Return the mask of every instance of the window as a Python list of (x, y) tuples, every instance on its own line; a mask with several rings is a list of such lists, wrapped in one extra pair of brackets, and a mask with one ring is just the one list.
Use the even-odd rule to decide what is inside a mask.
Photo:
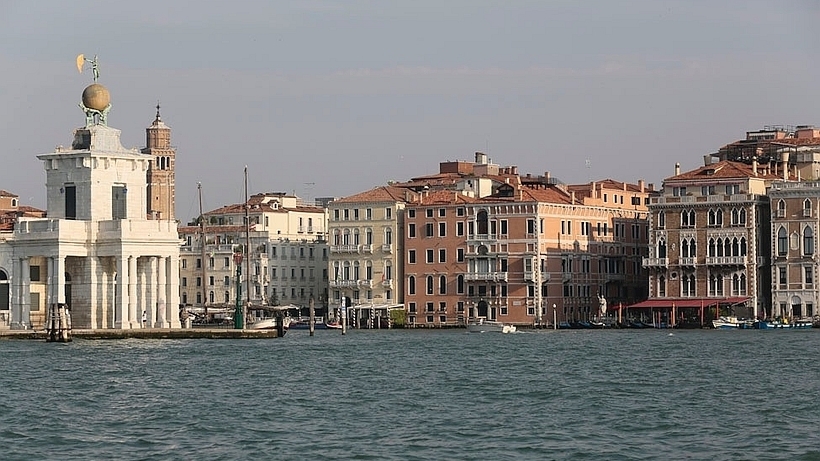
[(439, 237), (445, 237), (446, 235), (446, 223), (444, 222), (440, 222), (439, 225)]
[(664, 276), (660, 276), (658, 280), (658, 291), (659, 297), (666, 297), (666, 279)]
[(463, 236), (464, 234), (464, 223), (460, 221), (456, 223), (456, 235), (459, 236)]
[(814, 251), (814, 246), (813, 231), (810, 226), (806, 226), (804, 230), (803, 237), (803, 254), (807, 256), (811, 256)]
[(708, 212), (708, 226), (713, 227), (722, 227), (723, 215), (723, 211), (720, 209), (714, 210), (716, 209), (710, 209)]
[(416, 262), (416, 250), (409, 250), (408, 253), (408, 263), (413, 264), (417, 263)]
[(804, 282), (806, 287), (811, 287), (813, 284), (813, 268), (810, 266), (805, 266), (804, 269)]
[[(657, 225), (659, 229), (664, 229), (665, 227), (665, 213), (661, 211), (661, 212), (658, 213), (658, 218)], [(599, 232), (600, 234), (600, 229)]]
[(462, 248), (458, 248), (457, 251), (457, 262), (464, 262), (464, 257), (465, 253), (463, 252), (466, 251)]
[(425, 237), (433, 237), (434, 235), (434, 227), (433, 223), (426, 223), (425, 226)]
[(477, 231), (478, 234), (486, 235), (488, 232), (488, 216), (486, 211), (482, 210), (478, 212), (476, 217)]
[(415, 209), (410, 209), (406, 212), (408, 213), (408, 218), (415, 218)]
[(434, 289), (433, 282), (434, 284), (433, 276), (429, 274), (426, 278), (426, 292), (429, 296), (430, 295), (434, 294)]
[(408, 279), (408, 294), (411, 295), (415, 295), (416, 293), (415, 278), (415, 276), (409, 276)]
[(784, 267), (779, 267), (778, 270), (778, 283), (785, 286), (787, 282), (787, 275), (786, 268)]
[(446, 249), (442, 248), (440, 248), (439, 251), (439, 263), (446, 263)]
[(461, 207), (460, 207), (456, 209), (456, 212), (457, 216), (461, 217), (465, 216), (465, 208)]
[(726, 190), (726, 194), (729, 195), (737, 194), (740, 192), (740, 188), (739, 184), (734, 184), (730, 185), (726, 185), (725, 190)]
[(410, 223), (408, 226), (408, 238), (415, 238), (416, 236), (416, 228), (414, 223)]
[(812, 207), (811, 200), (809, 199), (805, 199), (803, 205), (803, 216), (806, 217), (811, 217), (812, 215)]
[(714, 195), (715, 193), (715, 186), (713, 185), (710, 185), (706, 186), (702, 186), (701, 189), (701, 195)]
[(368, 220), (372, 220), (372, 210), (371, 208), (367, 208), (365, 211), (365, 219)]
[(464, 294), (464, 275), (460, 273), (457, 277), (457, 294)]
[(440, 208), (438, 211), (438, 216), (441, 217), (445, 217), (446, 215), (446, 209), (444, 208)]
[(503, 235), (507, 235), (508, 233), (508, 221), (504, 219), (500, 220), (500, 234)]
[(686, 187), (673, 187), (673, 196), (685, 196), (687, 193)]
[(433, 263), (434, 261), (434, 250), (432, 249), (427, 249), (426, 252), (426, 262), (429, 263)]
[(415, 302), (411, 302), (408, 304), (409, 312), (414, 313), (418, 312), (417, 311), (416, 304)]
[(388, 220), (392, 219), (392, 208), (385, 208), (385, 219)]
[(693, 209), (683, 210), (681, 213), (681, 227), (686, 228), (691, 228), (695, 227), (695, 213)]
[(787, 233), (784, 227), (780, 227), (777, 234), (777, 252), (779, 256), (786, 256), (788, 249), (788, 242)]
[(683, 291), (682, 295), (685, 297), (691, 297), (695, 296), (695, 288), (696, 286), (694, 273), (689, 275), (684, 275), (682, 278), (682, 291)]
[[(527, 233), (530, 234), (534, 234), (536, 233), (536, 229), (535, 220), (533, 219), (528, 219), (527, 222)], [(571, 229), (569, 229), (566, 233), (565, 230), (565, 221), (562, 221), (562, 234), (566, 234), (571, 233)]]
[(447, 293), (447, 285), (446, 276), (444, 275), (440, 275), (439, 278), (439, 294), (444, 295), (448, 294)]
[(434, 214), (433, 209), (431, 208), (429, 208), (425, 210), (426, 212), (426, 217), (428, 218), (432, 218)]

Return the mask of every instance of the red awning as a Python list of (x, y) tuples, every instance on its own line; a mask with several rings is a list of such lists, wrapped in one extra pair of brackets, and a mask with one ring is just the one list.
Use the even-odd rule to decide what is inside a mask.
[(749, 297), (730, 297), (728, 298), (675, 298), (651, 299), (627, 306), (622, 306), (625, 308), (670, 308), (674, 306), (676, 308), (690, 308), (709, 307), (717, 304), (724, 305), (735, 305), (743, 303), (750, 299)]

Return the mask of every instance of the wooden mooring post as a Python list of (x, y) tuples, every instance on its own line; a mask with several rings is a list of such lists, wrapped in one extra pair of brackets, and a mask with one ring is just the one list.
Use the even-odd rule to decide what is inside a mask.
[(71, 324), (70, 311), (66, 308), (65, 304), (58, 303), (50, 305), (46, 322), (47, 342), (71, 342)]

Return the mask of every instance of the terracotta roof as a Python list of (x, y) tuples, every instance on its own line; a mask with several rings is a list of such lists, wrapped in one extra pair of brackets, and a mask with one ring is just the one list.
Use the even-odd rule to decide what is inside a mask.
[(478, 203), (482, 200), (455, 191), (443, 190), (436, 190), (420, 194), (420, 198), (419, 201), (413, 204), (418, 206), (435, 205), (449, 205), (473, 203)]
[(19, 196), (15, 194), (7, 191), (5, 190), (0, 190), (0, 196), (3, 197), (17, 197)]
[[(236, 233), (245, 231), (245, 225), (206, 225), (206, 233), (210, 234), (217, 233)], [(200, 226), (183, 226), (178, 228), (178, 234), (195, 234), (200, 232)], [(255, 232), (255, 224), (252, 224), (250, 230)]]
[(567, 193), (556, 187), (550, 187), (546, 188), (535, 189), (527, 188), (521, 188), (521, 201), (532, 201), (545, 203), (566, 204), (572, 204), (572, 197)]
[[(596, 187), (599, 185), (606, 189), (641, 193), (641, 191), (638, 185), (615, 180), (607, 178), (599, 181), (595, 181)], [(576, 184), (566, 185), (567, 189), (579, 193), (579, 192), (589, 194), (592, 183), (587, 183), (583, 184)], [(651, 191), (645, 186), (644, 189), (644, 193)]]
[(721, 161), (708, 165), (702, 166), (694, 170), (682, 173), (678, 175), (666, 178), (664, 181), (677, 180), (693, 180), (698, 179), (702, 180), (709, 179), (729, 179), (733, 178), (744, 179), (750, 178), (771, 179), (782, 179), (782, 176), (771, 173), (765, 175), (765, 169), (758, 166), (758, 174), (755, 175), (752, 166), (741, 162), (725, 161)]
[(410, 193), (412, 197), (413, 192), (401, 187), (391, 186), (378, 186), (370, 190), (336, 200), (331, 203), (349, 203), (372, 202), (406, 202)]

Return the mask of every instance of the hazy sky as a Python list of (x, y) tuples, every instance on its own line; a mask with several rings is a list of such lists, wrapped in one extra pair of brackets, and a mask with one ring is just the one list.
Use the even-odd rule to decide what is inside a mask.
[(177, 216), (185, 222), (198, 213), (196, 183), (202, 182), (205, 209), (243, 201), (243, 165), (249, 166), (249, 192), (286, 191), (308, 198), (349, 195), (387, 182), (437, 172), (440, 160), (473, 160), (475, 150), (487, 152), (494, 163), (519, 166), (519, 173), (550, 174), (568, 183), (608, 178), (636, 182), (639, 178), (659, 185), (679, 161), (684, 171), (701, 165), (703, 155), (768, 124), (820, 124), (817, 51), (820, 4), (816, 1), (546, 1), (419, 0), (407, 1), (175, 1), (145, 0), (130, 2), (0, 0), (0, 132), (3, 166), (0, 170), (0, 188), (19, 194), (23, 203), (44, 207), (45, 173), (35, 155), (72, 142), (72, 131), (85, 122), (78, 104), (82, 89), (91, 82), (90, 73), (78, 74), (74, 61), (77, 54), (99, 55), (101, 81), (113, 94), (109, 125), (121, 130), (125, 147), (142, 147), (158, 101), (177, 150)]

